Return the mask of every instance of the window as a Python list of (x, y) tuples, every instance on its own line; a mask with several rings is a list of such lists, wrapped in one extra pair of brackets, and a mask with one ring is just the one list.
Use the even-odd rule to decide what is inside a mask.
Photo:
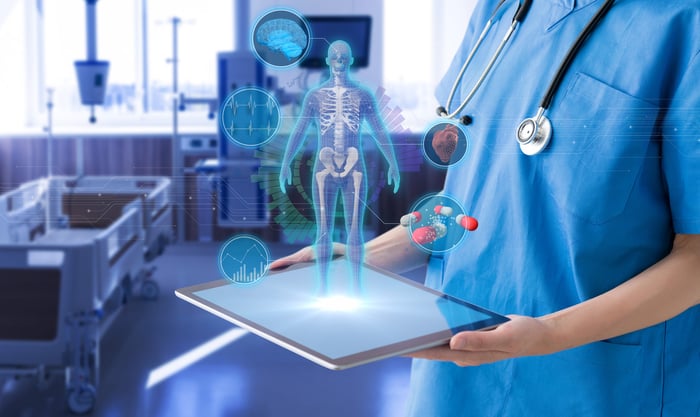
[[(110, 61), (110, 65), (104, 105), (96, 108), (98, 124), (137, 125), (141, 123), (169, 126), (172, 107), (173, 57), (173, 18), (178, 17), (182, 20), (178, 27), (178, 91), (194, 97), (214, 97), (216, 93), (216, 53), (233, 49), (233, 2), (228, 0), (202, 0), (195, 2), (184, 0), (99, 0), (97, 4), (97, 59)], [(57, 124), (81, 125), (88, 123), (89, 109), (81, 104), (73, 61), (87, 59), (84, 0), (44, 0), (45, 54), (45, 78), (47, 86), (54, 89), (54, 116)], [(203, 112), (197, 114), (183, 114), (182, 123), (213, 124)]]
[(414, 130), (421, 130), (435, 118), (435, 109), (438, 104), (434, 96), (435, 87), (441, 79), (462, 39), (466, 29), (469, 17), (476, 2), (475, 0), (444, 0), (437, 2), (416, 2), (407, 7), (406, 2), (399, 0), (384, 0), (384, 79), (388, 93), (397, 104), (402, 107), (408, 125)]
[(27, 95), (28, 84), (33, 81), (28, 76), (26, 53), (29, 41), (26, 28), (27, 12), (22, 2), (18, 0), (2, 0), (0, 4), (0, 56), (2, 60), (0, 67), (0, 89), (2, 96), (0, 103), (0, 131), (7, 131), (24, 127), (27, 121), (27, 109), (29, 102)]
[[(172, 92), (173, 16), (182, 19), (178, 27), (178, 89), (188, 97), (211, 98), (217, 94), (216, 53), (234, 50), (234, 0), (98, 0), (97, 5), (97, 58), (110, 61), (105, 105), (96, 108), (97, 124), (105, 126), (171, 125)], [(88, 126), (89, 109), (81, 105), (74, 65), (75, 60), (86, 60), (85, 0), (0, 0), (0, 86), (4, 97), (0, 105), (0, 131), (30, 125), (38, 127), (46, 123), (45, 89), (53, 88), (53, 112), (55, 125), (68, 130), (75, 126)], [(422, 128), (431, 118), (436, 104), (433, 92), (461, 39), (475, 0), (443, 0), (439, 2), (418, 2), (407, 8), (402, 0), (384, 0), (383, 11), (382, 81), (394, 104), (402, 106), (409, 126)], [(344, 10), (349, 13), (362, 13), (374, 6), (374, 0), (365, 0), (344, 5), (330, 3), (322, 5), (312, 0), (295, 0), (289, 4), (312, 13), (333, 14), (332, 10)], [(188, 108), (180, 117), (181, 125), (215, 127), (214, 122), (207, 119), (207, 109)], [(274, 5), (251, 2), (251, 12)], [(365, 73), (362, 80), (372, 78)], [(280, 72), (281, 79), (288, 74)]]
[(233, 19), (233, 0), (200, 0), (195, 2), (190, 0), (149, 0), (147, 14), (148, 30), (148, 76), (150, 88), (149, 111), (170, 111), (172, 103), (171, 93), (172, 89), (173, 73), (172, 65), (168, 62), (173, 56), (173, 17), (178, 17), (182, 20), (178, 27), (178, 86), (180, 91), (191, 97), (216, 97), (217, 68), (216, 57), (218, 52), (234, 50)]
[[(44, 0), (44, 78), (47, 87), (53, 89), (54, 116), (57, 124), (76, 124), (87, 123), (89, 116), (89, 109), (81, 104), (74, 62), (87, 59), (86, 33), (86, 7), (84, 1)], [(137, 26), (138, 19), (137, 0), (103, 0), (97, 2), (97, 59), (110, 61), (110, 65), (104, 105), (96, 110), (98, 121), (108, 116), (123, 114), (133, 114), (140, 112), (139, 97), (141, 93), (137, 87), (137, 82), (139, 70), (137, 57), (140, 50)]]

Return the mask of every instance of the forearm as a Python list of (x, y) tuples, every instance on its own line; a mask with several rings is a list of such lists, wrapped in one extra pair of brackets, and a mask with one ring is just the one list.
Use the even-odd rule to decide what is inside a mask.
[(412, 245), (404, 227), (398, 226), (365, 243), (365, 261), (369, 264), (398, 273), (409, 271), (423, 265), (427, 262), (428, 255)]
[(623, 284), (599, 296), (579, 304), (540, 318), (551, 329), (547, 351), (557, 351), (617, 336), (647, 327), (669, 319), (700, 303), (700, 235), (678, 235), (671, 253), (659, 262)]
[(387, 161), (391, 165), (396, 165), (396, 158), (392, 141), (389, 133), (379, 119), (379, 114), (375, 111), (373, 111), (368, 114), (367, 121), (374, 134), (375, 143)]
[(396, 157), (391, 139), (387, 132), (383, 130), (380, 125), (372, 125), (375, 135), (375, 142), (380, 151), (390, 166), (396, 166), (397, 162)]
[(396, 157), (394, 151), (392, 144), (389, 142), (385, 142), (383, 143), (377, 142), (378, 147), (382, 153), (389, 165), (396, 165), (397, 163)]

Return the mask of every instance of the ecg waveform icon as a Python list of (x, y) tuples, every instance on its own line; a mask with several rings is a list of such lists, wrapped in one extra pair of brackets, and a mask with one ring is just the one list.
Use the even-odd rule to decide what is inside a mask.
[(264, 144), (273, 138), (280, 126), (281, 113), (277, 101), (266, 91), (252, 87), (237, 90), (227, 97), (221, 108), (220, 120), (223, 133), (232, 141), (238, 145), (245, 147), (256, 147)]
[(219, 253), (219, 269), (223, 276), (230, 281), (240, 284), (251, 284), (257, 282), (266, 274), (269, 262), (269, 252), (262, 242), (251, 236), (237, 236), (226, 242), (222, 247)]

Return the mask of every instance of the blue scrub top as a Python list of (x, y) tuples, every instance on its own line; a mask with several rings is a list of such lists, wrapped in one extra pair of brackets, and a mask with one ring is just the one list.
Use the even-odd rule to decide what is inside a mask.
[[(479, 229), (469, 235), (461, 246), (443, 258), (431, 257), (426, 281), (429, 286), (505, 314), (540, 316), (576, 304), (614, 288), (660, 260), (670, 251), (675, 233), (700, 234), (700, 0), (617, 0), (578, 54), (562, 82), (547, 113), (553, 124), (553, 140), (541, 155), (523, 156), (514, 135), (521, 120), (533, 116), (565, 53), (604, 0), (537, 0), (471, 104), (461, 113), (473, 116), (473, 124), (467, 127), (471, 140), (468, 156), (448, 171), (444, 189), (479, 220)], [(700, 307), (694, 307), (672, 320), (640, 331), (547, 356), (521, 358), (473, 368), (461, 368), (451, 363), (414, 360), (409, 415), (417, 417), (564, 416), (700, 416)], [(507, 29), (518, 1), (507, 0), (460, 86), (453, 108), (473, 85)], [(456, 75), (498, 0), (483, 0), (477, 6), (462, 45), (436, 94), (443, 105)]]

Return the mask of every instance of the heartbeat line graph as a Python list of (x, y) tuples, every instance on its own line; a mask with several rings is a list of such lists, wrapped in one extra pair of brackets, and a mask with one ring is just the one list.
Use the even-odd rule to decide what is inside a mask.
[(220, 122), (223, 133), (235, 144), (245, 147), (255, 147), (263, 145), (274, 137), (280, 126), (281, 116), (279, 105), (269, 92), (255, 87), (246, 87), (233, 92), (225, 99), (220, 111)]

